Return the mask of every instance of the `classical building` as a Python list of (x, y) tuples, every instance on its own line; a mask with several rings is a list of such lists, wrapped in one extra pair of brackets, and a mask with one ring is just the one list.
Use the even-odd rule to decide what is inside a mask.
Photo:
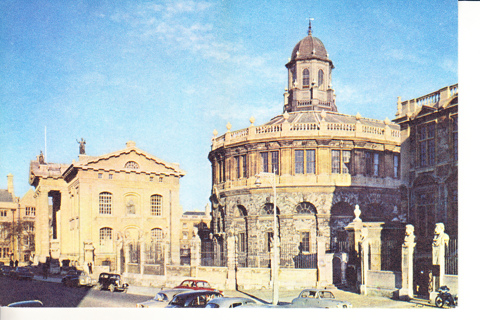
[(179, 179), (186, 174), (177, 164), (166, 162), (136, 147), (134, 142), (129, 141), (124, 149), (100, 156), (89, 156), (85, 154), (85, 141), (80, 142), (80, 153), (78, 161), (74, 161), (70, 164), (45, 163), (42, 155), (30, 163), (30, 184), (35, 187), (36, 211), (36, 256), (40, 262), (45, 262), (47, 258), (69, 261), (81, 266), (91, 263), (96, 266), (106, 266), (113, 270), (124, 272), (129, 262), (136, 263), (139, 258), (149, 260), (145, 252), (151, 253), (159, 248), (165, 253), (167, 263), (180, 264), (180, 239), (182, 210), (179, 204)]
[(8, 265), (10, 260), (17, 261), (21, 264), (32, 262), (35, 252), (34, 225), (36, 208), (33, 199), (33, 191), (29, 190), (22, 198), (16, 197), (14, 191), (14, 187), (13, 174), (7, 176), (8, 185), (7, 189), (0, 189), (0, 261)]
[[(250, 127), (231, 132), (231, 125), (227, 123), (227, 132), (219, 137), (215, 129), (210, 153), (208, 157), (212, 166), (212, 225), (216, 250), (223, 255), (227, 253), (226, 237), (230, 233), (236, 234), (239, 266), (258, 267), (268, 266), (273, 234), (274, 184), (276, 189), (276, 209), (279, 219), (277, 227), (280, 239), (280, 266), (296, 266), (300, 255), (304, 257), (316, 253), (320, 243), (326, 250), (335, 251), (346, 238), (345, 226), (354, 219), (354, 206), (359, 205), (363, 221), (405, 221), (399, 188), (401, 184), (400, 165), (400, 126), (387, 120), (366, 119), (359, 114), (353, 115), (342, 114), (338, 110), (332, 85), (332, 73), (334, 66), (321, 40), (313, 36), (309, 27), (308, 35), (295, 45), (286, 67), (288, 72), (288, 87), (285, 92), (283, 113), (276, 116), (266, 123), (256, 126), (252, 117)], [(261, 177), (261, 186), (256, 185), (257, 175), (264, 171), (275, 178), (271, 181), (264, 173)]]
[(458, 185), (458, 85), (455, 84), (414, 99), (403, 101), (398, 97), (397, 112), (394, 121), (400, 125), (402, 146), (401, 155), (401, 163), (403, 199), (403, 206), (408, 215), (408, 222), (414, 225), (417, 238), (417, 250), (431, 251), (430, 247), (436, 223), (443, 222), (445, 226), (445, 232), (455, 239), (458, 233)]

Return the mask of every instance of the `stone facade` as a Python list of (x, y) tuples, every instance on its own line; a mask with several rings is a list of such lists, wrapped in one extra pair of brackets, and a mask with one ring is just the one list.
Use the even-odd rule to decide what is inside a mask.
[(85, 150), (80, 150), (79, 160), (69, 165), (64, 164), (46, 163), (40, 157), (30, 163), (30, 184), (35, 187), (35, 195), (37, 212), (36, 221), (36, 258), (43, 263), (48, 258), (73, 261), (82, 267), (91, 262), (96, 266), (104, 265), (121, 272), (124, 266), (140, 256), (138, 263), (144, 263), (145, 256), (139, 252), (145, 252), (145, 246), (155, 242), (162, 243), (158, 248), (166, 248), (167, 262), (174, 264), (180, 264), (181, 216), (182, 212), (179, 202), (179, 180), (186, 173), (176, 164), (168, 163), (136, 147), (135, 142), (128, 142), (125, 149), (97, 157), (85, 155)]
[(401, 154), (403, 190), (402, 201), (403, 210), (408, 213), (408, 222), (415, 226), (418, 244), (417, 250), (429, 252), (436, 222), (441, 222), (445, 224), (446, 232), (456, 238), (458, 233), (458, 117), (458, 85), (452, 85), (418, 98), (404, 101), (399, 97), (395, 122), (401, 126), (402, 149)]
[[(280, 263), (281, 267), (290, 266), (295, 257), (316, 254), (319, 241), (324, 242), (327, 252), (335, 250), (336, 242), (346, 240), (346, 234), (343, 228), (354, 218), (353, 211), (355, 205), (359, 204), (365, 221), (404, 221), (404, 214), (401, 210), (400, 177), (400, 127), (386, 119), (382, 121), (364, 118), (359, 114), (352, 116), (339, 113), (335, 101), (335, 95), (331, 83), (333, 64), (320, 40), (313, 37), (309, 28), (309, 34), (296, 45), (288, 65), (288, 88), (285, 93), (284, 113), (273, 118), (264, 125), (255, 126), (253, 116), (250, 127), (232, 132), (230, 123), (226, 133), (220, 136), (215, 129), (209, 159), (212, 165), (212, 229), (220, 251), (227, 252), (226, 235), (230, 230), (237, 236), (237, 249), (241, 262), (244, 255), (247, 262), (240, 265), (251, 267), (266, 267), (260, 260), (267, 261), (271, 247), (269, 243), (273, 228), (273, 183), (276, 189), (276, 200), (281, 254)], [(275, 178), (274, 183), (265, 177), (258, 176), (262, 172), (266, 172)], [(285, 256), (287, 251), (292, 259)]]
[(35, 254), (35, 242), (34, 235), (35, 231), (34, 224), (36, 211), (35, 204), (33, 197), (33, 191), (29, 190), (22, 198), (16, 196), (14, 190), (14, 178), (12, 174), (7, 175), (8, 186), (7, 189), (0, 189), (0, 261), (8, 265), (11, 261), (18, 261), (20, 265), (28, 264), (32, 261)]

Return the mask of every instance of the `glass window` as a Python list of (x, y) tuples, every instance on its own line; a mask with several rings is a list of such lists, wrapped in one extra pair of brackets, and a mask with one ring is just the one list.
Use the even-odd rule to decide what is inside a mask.
[(100, 229), (100, 245), (102, 246), (106, 245), (110, 242), (112, 241), (112, 229), (107, 227), (105, 227)]
[(307, 157), (306, 166), (306, 173), (309, 174), (315, 174), (315, 150), (306, 150)]
[(302, 252), (309, 252), (310, 250), (310, 233), (308, 232), (302, 232), (301, 235), (301, 239), (300, 248)]
[(241, 169), (240, 156), (236, 156), (234, 157), (235, 161), (236, 177), (238, 179), (242, 178), (241, 177)]
[(393, 158), (394, 164), (393, 162), (394, 172), (394, 178), (398, 178), (399, 176), (399, 157), (398, 155), (394, 155)]
[(280, 173), (279, 172), (279, 156), (278, 158), (279, 152), (277, 151), (273, 151), (272, 153), (271, 151), (272, 161), (272, 172), (276, 174)]
[(314, 205), (308, 202), (302, 202), (297, 205), (295, 210), (297, 214), (316, 214), (317, 212), (317, 211)]
[(340, 173), (340, 151), (338, 150), (332, 150), (332, 173)]
[(26, 207), (25, 211), (25, 215), (28, 216), (35, 216), (35, 207)]
[(309, 87), (310, 83), (309, 75), (309, 71), (308, 69), (304, 69), (303, 72), (303, 87)]
[(245, 178), (249, 177), (247, 175), (247, 155), (243, 155), (242, 158), (243, 173), (243, 177)]
[(125, 165), (124, 167), (130, 169), (139, 169), (139, 164), (134, 161), (128, 161)]
[(112, 214), (112, 194), (108, 192), (103, 192), (99, 194), (99, 214)]
[(351, 159), (351, 151), (347, 150), (343, 150), (342, 153), (342, 173), (344, 174), (348, 174), (349, 172), (349, 166)]
[(263, 152), (261, 153), (262, 165), (262, 172), (269, 172), (268, 157), (268, 152)]
[(151, 238), (153, 242), (158, 242), (162, 240), (163, 238), (163, 233), (162, 229), (158, 228), (155, 228), (151, 230)]
[(243, 233), (239, 233), (239, 244), (238, 242), (239, 247), (238, 248), (239, 252), (246, 252), (246, 234), (242, 232)]
[(324, 73), (322, 69), (319, 69), (318, 74), (318, 84), (320, 87), (323, 83), (323, 79)]
[[(268, 203), (264, 205), (262, 209), (262, 214), (273, 215), (273, 203)], [(276, 211), (277, 215), (280, 215), (279, 210), (277, 206)]]
[(102, 179), (103, 175), (102, 173), (98, 173), (98, 179)]
[(435, 165), (435, 144), (436, 126), (435, 122), (431, 122), (418, 128), (418, 154), (419, 166), (423, 167)]
[(378, 176), (379, 174), (379, 155), (378, 153), (374, 153), (373, 156), (373, 174), (374, 176)]
[(266, 245), (267, 252), (271, 252), (272, 247), (273, 249), (274, 241), (274, 236), (273, 232), (267, 232), (267, 237), (266, 241), (267, 243), (267, 247)]
[(151, 198), (151, 214), (155, 216), (160, 216), (162, 213), (162, 196), (160, 195), (152, 195)]
[(0, 216), (2, 217), (6, 217), (7, 215), (7, 210), (0, 210)]

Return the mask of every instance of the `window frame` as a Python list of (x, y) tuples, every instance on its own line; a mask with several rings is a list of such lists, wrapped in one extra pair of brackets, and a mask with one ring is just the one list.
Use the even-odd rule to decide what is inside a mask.
[(294, 149), (294, 171), (295, 175), (300, 174), (311, 174), (315, 175), (317, 167), (316, 164), (317, 159), (316, 154), (317, 149), (307, 149)]
[(310, 247), (310, 232), (308, 231), (301, 231), (300, 234), (300, 240), (301, 238), (300, 244), (301, 252), (305, 252), (309, 253), (311, 248)]
[(310, 87), (310, 72), (308, 68), (304, 68), (302, 72), (302, 86), (303, 88), (307, 88)]
[(107, 191), (99, 193), (99, 214), (102, 215), (112, 215), (113, 210), (112, 206), (113, 202), (113, 194)]
[(163, 212), (163, 196), (159, 194), (154, 194), (150, 196), (150, 210), (151, 216), (162, 216)]

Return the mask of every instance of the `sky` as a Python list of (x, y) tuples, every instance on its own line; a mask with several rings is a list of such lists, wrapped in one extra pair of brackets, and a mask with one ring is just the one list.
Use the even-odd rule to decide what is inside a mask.
[(86, 139), (86, 155), (98, 156), (125, 148), (125, 142), (133, 140), (139, 148), (165, 161), (177, 163), (187, 173), (180, 181), (180, 199), (183, 210), (205, 210), (211, 190), (211, 168), (208, 158), (214, 129), (223, 134), (229, 121), (233, 131), (248, 127), (251, 116), (259, 126), (283, 111), (283, 91), (287, 85), (286, 64), (295, 45), (307, 35), (308, 19), (312, 18), (313, 35), (322, 41), (334, 65), (332, 84), (337, 97), (338, 112), (382, 120), (395, 118), (397, 98), (412, 99), (458, 82), (458, 3), (452, 0), (374, 1), (261, 1), (187, 1), (141, 1), (103, 0), (81, 1), (48, 0), (42, 1), (2, 0), (0, 7), (0, 188), (7, 188), (7, 174), (14, 174), (16, 196), (22, 196), (31, 187), (28, 183), (29, 164), (42, 150), (50, 162), (67, 164), (78, 159), (78, 139)]

